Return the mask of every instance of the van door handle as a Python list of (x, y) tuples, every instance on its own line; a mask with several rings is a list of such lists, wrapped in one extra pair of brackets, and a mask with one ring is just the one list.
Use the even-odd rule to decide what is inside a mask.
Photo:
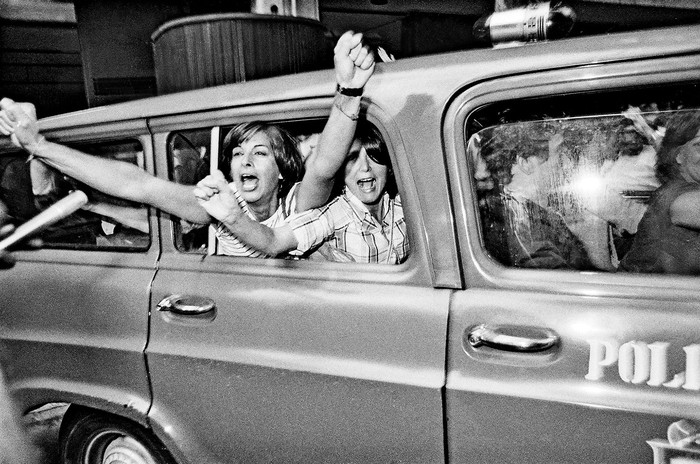
[(214, 301), (206, 297), (186, 295), (171, 295), (162, 299), (156, 306), (159, 311), (168, 311), (179, 314), (188, 315), (197, 315), (207, 313), (214, 310), (216, 307)]
[(552, 330), (538, 327), (510, 326), (499, 326), (491, 327), (483, 324), (475, 327), (465, 332), (467, 341), (474, 349), (483, 346), (505, 351), (530, 353), (544, 351), (556, 346), (560, 340), (559, 336)]

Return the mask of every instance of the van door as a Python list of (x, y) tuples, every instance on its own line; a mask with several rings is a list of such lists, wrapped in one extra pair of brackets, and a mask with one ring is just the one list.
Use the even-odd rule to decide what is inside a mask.
[[(262, 259), (207, 255), (207, 250), (215, 250), (207, 238), (174, 220), (165, 222), (164, 236), (175, 238), (163, 244), (163, 253), (153, 287), (151, 334), (147, 354), (154, 395), (151, 421), (164, 442), (189, 462), (375, 462), (443, 462), (442, 388), (444, 384), (444, 345), (449, 291), (430, 289), (424, 247), (416, 230), (411, 232), (411, 257), (402, 265), (336, 263), (305, 260)], [(152, 122), (158, 158), (179, 167), (188, 147), (196, 147), (190, 155), (214, 166), (209, 157), (218, 159), (216, 146), (233, 124), (261, 117), (283, 123), (327, 116), (331, 103), (330, 97), (301, 110), (307, 103), (263, 106), (229, 112), (212, 122), (199, 115)], [(415, 211), (407, 210), (408, 227), (419, 224)], [(394, 159), (402, 157), (401, 148), (389, 146)], [(417, 200), (409, 187), (404, 205)]]
[[(40, 250), (15, 252), (18, 261), (14, 268), (4, 271), (0, 281), (3, 358), (8, 360), (3, 367), (23, 411), (50, 402), (75, 403), (117, 413), (144, 423), (151, 400), (143, 352), (147, 339), (149, 292), (159, 251), (155, 217), (150, 217), (147, 208), (103, 195), (51, 169), (34, 169), (35, 160), (28, 162), (26, 152), (10, 152), (0, 155), (2, 185), (1, 202), (18, 223), (22, 223), (75, 189), (86, 191), (92, 206), (103, 208), (129, 208), (140, 223), (140, 230), (133, 229), (94, 211), (80, 210), (41, 233), (45, 244)], [(74, 130), (46, 132), (46, 137), (95, 155), (134, 163), (152, 172), (151, 145), (144, 123), (132, 122)]]
[[(467, 89), (455, 102), (446, 119), (445, 136), (457, 211), (467, 211), (458, 221), (462, 244), (468, 244), (461, 253), (467, 276), (468, 288), (456, 294), (450, 314), (446, 406), (449, 462), (581, 463), (698, 462), (698, 452), (667, 440), (668, 428), (678, 420), (700, 421), (698, 371), (700, 281), (695, 277), (667, 274), (638, 274), (625, 272), (619, 263), (625, 258), (656, 187), (654, 132), (662, 133), (668, 118), (679, 110), (697, 112), (699, 56), (674, 58), (537, 73), (493, 80)], [(641, 138), (635, 122), (639, 116), (653, 131)]]

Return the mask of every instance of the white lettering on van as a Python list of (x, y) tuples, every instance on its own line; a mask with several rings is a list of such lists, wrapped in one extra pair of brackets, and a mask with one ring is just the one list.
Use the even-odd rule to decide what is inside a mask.
[(688, 390), (700, 391), (700, 344), (693, 344), (682, 348), (685, 354), (685, 371), (675, 374), (669, 381), (668, 362), (668, 351), (670, 344), (666, 342), (655, 342), (650, 344), (640, 341), (630, 341), (620, 345), (616, 340), (587, 340), (590, 347), (588, 373), (584, 376), (586, 380), (599, 381), (605, 377), (606, 370), (612, 366), (617, 365), (617, 374), (622, 381), (637, 385), (645, 383), (650, 386), (676, 389), (681, 388)]

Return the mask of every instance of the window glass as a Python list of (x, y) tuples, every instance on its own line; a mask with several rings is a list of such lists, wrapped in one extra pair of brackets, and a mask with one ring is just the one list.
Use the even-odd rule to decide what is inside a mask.
[[(280, 205), (271, 215), (260, 221), (271, 227), (285, 226), (285, 220), (295, 212), (295, 189), (303, 174), (303, 165), (316, 149), (325, 120), (299, 120), (280, 123), (244, 123), (237, 125), (172, 133), (169, 144), (171, 179), (184, 184), (195, 184), (212, 169), (220, 169), (229, 182), (237, 182), (242, 205), (254, 215), (267, 198), (276, 195)], [(304, 237), (309, 239), (303, 248), (279, 255), (278, 258), (327, 260), (346, 262), (398, 263), (404, 261), (408, 254), (408, 241), (401, 203), (393, 176), (389, 154), (378, 129), (365, 123), (359, 131), (361, 140), (348, 156), (346, 166), (338, 173), (331, 199), (340, 195), (348, 197), (343, 188), (347, 177), (352, 176), (349, 189), (359, 207), (357, 214), (341, 216), (337, 213), (348, 210), (337, 206), (311, 213), (295, 225), (305, 230)], [(184, 251), (236, 256), (267, 257), (264, 251), (258, 251), (239, 241), (231, 231), (221, 224), (213, 224), (212, 228), (180, 222), (176, 224), (178, 249)], [(221, 148), (212, 154), (211, 167), (209, 155), (212, 136)], [(361, 202), (365, 201), (378, 209), (374, 218)], [(318, 227), (319, 221), (332, 222), (343, 226)], [(337, 231), (329, 236), (312, 235), (320, 230)], [(373, 165), (370, 169), (352, 169), (366, 162)], [(314, 215), (313, 225), (304, 223)], [(250, 168), (241, 168), (244, 161)], [(355, 218), (365, 218), (364, 224)], [(366, 199), (373, 191), (375, 197)], [(367, 155), (361, 155), (363, 146)]]
[[(43, 231), (41, 235), (46, 248), (99, 249), (117, 249), (125, 251), (146, 250), (150, 244), (148, 209), (144, 206), (103, 194), (47, 166), (38, 160), (27, 161), (26, 153), (17, 152), (0, 156), (0, 211), (6, 218), (17, 224), (24, 222), (74, 190), (83, 190), (90, 200), (86, 206)], [(143, 163), (143, 153), (139, 141), (120, 141), (95, 144), (70, 144), (74, 148), (93, 155), (138, 164)]]
[[(194, 185), (210, 172), (211, 140), (212, 128), (199, 129), (173, 132), (170, 136), (168, 146), (169, 177), (172, 182), (188, 185)], [(199, 253), (205, 254), (207, 250), (208, 230), (207, 225), (195, 224), (180, 219), (175, 225), (175, 244), (177, 249), (184, 252)]]
[[(693, 144), (700, 132), (698, 85), (691, 84), (503, 103), (477, 110), (467, 122), (467, 144), (477, 198), (483, 243), (489, 255), (504, 265), (523, 268), (700, 274), (700, 224), (686, 218), (681, 221), (670, 213), (679, 205), (673, 201), (685, 193), (684, 199), (700, 198), (700, 165), (700, 143)], [(677, 159), (679, 153), (687, 153), (681, 164)], [(694, 168), (699, 173), (695, 181)]]

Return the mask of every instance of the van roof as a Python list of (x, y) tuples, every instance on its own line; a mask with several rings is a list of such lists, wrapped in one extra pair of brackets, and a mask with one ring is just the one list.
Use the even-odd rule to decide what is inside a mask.
[[(700, 36), (700, 25), (656, 29), (525, 44), (520, 46), (470, 50), (402, 59), (389, 63), (380, 63), (364, 94), (373, 100), (388, 102), (391, 95), (428, 94), (436, 102), (449, 99), (455, 89), (468, 83), (500, 75), (617, 61), (675, 55), (679, 56), (698, 53), (700, 49), (700, 41), (690, 39)], [(228, 108), (271, 102), (291, 101), (315, 97), (325, 98), (333, 95), (335, 88), (334, 72), (330, 69), (276, 77), (183, 92), (137, 100), (53, 116), (40, 121), (41, 130), (89, 125), (98, 122), (113, 122)]]

